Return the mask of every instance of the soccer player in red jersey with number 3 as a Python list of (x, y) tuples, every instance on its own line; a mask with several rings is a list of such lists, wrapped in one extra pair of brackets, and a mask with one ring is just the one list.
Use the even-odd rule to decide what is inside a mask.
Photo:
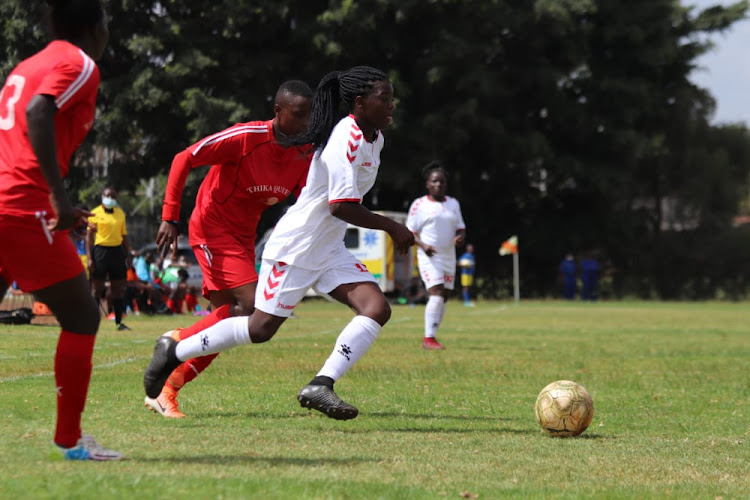
[(81, 416), (84, 409), (92, 368), (92, 355), (100, 318), (99, 309), (91, 293), (89, 282), (76, 250), (68, 234), (69, 229), (85, 223), (90, 213), (74, 208), (61, 180), (68, 174), (70, 157), (91, 129), (95, 113), (95, 102), (100, 78), (98, 68), (94, 61), (103, 55), (108, 37), (106, 13), (98, 0), (47, 0), (47, 11), (54, 40), (38, 53), (18, 64), (9, 75), (0, 93), (0, 296), (4, 295), (12, 281), (16, 281), (21, 289), (31, 292), (53, 312), (62, 328), (54, 360), (54, 371), (57, 396), (57, 417), (54, 441), (66, 460), (114, 460), (122, 458), (122, 454), (102, 448), (92, 437), (81, 433)]
[[(174, 331), (174, 335), (184, 337), (228, 317), (252, 314), (258, 277), (255, 266), (256, 227), (263, 211), (293, 194), (298, 196), (305, 183), (310, 162), (309, 147), (285, 147), (281, 143), (305, 131), (309, 119), (312, 91), (303, 81), (291, 80), (280, 85), (275, 97), (274, 108), (275, 117), (271, 120), (241, 123), (202, 139), (175, 156), (170, 170), (157, 241), (159, 251), (165, 252), (170, 245), (176, 250), (181, 197), (187, 176), (192, 168), (212, 165), (200, 187), (189, 225), (189, 240), (203, 273), (203, 294), (215, 308), (210, 315), (187, 329)], [(185, 415), (178, 408), (177, 391), (204, 371), (218, 354), (188, 360), (173, 372), (156, 398), (145, 397), (145, 405), (167, 418), (180, 418)]]

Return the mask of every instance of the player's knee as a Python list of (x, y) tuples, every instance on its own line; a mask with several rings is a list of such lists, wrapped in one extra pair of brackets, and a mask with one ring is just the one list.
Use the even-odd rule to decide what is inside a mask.
[(76, 311), (64, 311), (59, 314), (57, 318), (59, 323), (64, 330), (85, 335), (96, 335), (100, 324), (101, 318), (99, 310), (94, 300), (90, 300), (87, 304)]
[(370, 317), (382, 326), (386, 324), (390, 318), (392, 313), (391, 307), (387, 301), (384, 300), (365, 315)]
[(249, 320), (249, 328), (250, 338), (252, 343), (262, 343), (270, 341), (273, 337), (278, 329), (278, 327), (271, 320), (256, 320), (252, 315)]
[(232, 312), (232, 316), (249, 316), (253, 313), (255, 309), (253, 301), (247, 302), (242, 301), (236, 304)]

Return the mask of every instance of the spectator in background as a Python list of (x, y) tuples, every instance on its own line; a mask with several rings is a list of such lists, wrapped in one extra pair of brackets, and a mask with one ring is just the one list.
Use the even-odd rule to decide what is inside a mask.
[(566, 255), (559, 265), (559, 273), (561, 277), (563, 297), (567, 300), (574, 300), (576, 293), (576, 263), (572, 253), (567, 253)]
[(123, 298), (125, 305), (125, 312), (131, 311), (138, 315), (141, 301), (140, 297), (144, 293), (145, 289), (144, 285), (139, 280), (135, 271), (135, 264), (140, 254), (137, 250), (131, 250), (131, 256), (128, 268), (126, 274), (126, 280), (124, 285)]
[(459, 259), (458, 263), (460, 270), (462, 290), (462, 297), (464, 306), (472, 307), (475, 305), (471, 300), (471, 288), (473, 284), (473, 280), (475, 268), (474, 248), (473, 244), (467, 244), (466, 247), (465, 252)]
[(163, 271), (162, 282), (168, 295), (167, 306), (174, 314), (181, 314), (183, 303), (186, 305), (188, 312), (193, 312), (197, 303), (197, 289), (188, 285), (189, 274), (187, 269), (188, 263), (183, 255), (175, 262), (173, 262)]
[(596, 292), (600, 270), (600, 266), (593, 253), (581, 259), (582, 300), (596, 301)]
[[(86, 273), (87, 277), (89, 277), (89, 260), (88, 255), (90, 254), (90, 250), (88, 240), (88, 235), (89, 225), (88, 224), (82, 224), (70, 230), (70, 236), (73, 242), (76, 247), (79, 258), (80, 259)], [(84, 212), (88, 212), (88, 207), (80, 204), (77, 208)]]
[(111, 187), (106, 187), (102, 193), (102, 203), (91, 211), (93, 215), (89, 220), (92, 229), (88, 231), (88, 247), (91, 253), (88, 257), (90, 276), (92, 280), (95, 296), (99, 302), (106, 297), (106, 286), (105, 282), (108, 277), (110, 284), (109, 296), (114, 311), (115, 327), (117, 331), (130, 330), (122, 321), (124, 310), (123, 292), (130, 260), (130, 248), (127, 237), (126, 222), (126, 216), (123, 210), (117, 206), (117, 192)]
[(134, 265), (134, 270), (139, 281), (143, 288), (144, 293), (139, 304), (140, 310), (148, 314), (160, 313), (161, 314), (166, 314), (170, 312), (164, 301), (161, 285), (154, 280), (155, 271), (152, 272), (155, 266), (154, 262), (158, 257), (152, 252), (147, 252), (136, 258)]

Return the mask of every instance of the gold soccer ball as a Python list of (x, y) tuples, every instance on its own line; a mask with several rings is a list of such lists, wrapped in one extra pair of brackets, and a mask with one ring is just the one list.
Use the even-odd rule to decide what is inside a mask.
[(551, 383), (542, 389), (537, 398), (535, 405), (535, 413), (536, 419), (544, 432), (555, 437), (566, 437), (579, 435), (589, 426), (594, 414), (593, 400), (585, 388), (576, 382), (565, 380), (560, 380)]

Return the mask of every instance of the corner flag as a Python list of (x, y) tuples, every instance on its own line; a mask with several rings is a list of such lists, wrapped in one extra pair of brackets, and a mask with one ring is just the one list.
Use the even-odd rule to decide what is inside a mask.
[(513, 270), (514, 292), (514, 298), (516, 303), (518, 303), (520, 299), (519, 259), (518, 244), (518, 238), (515, 234), (503, 243), (499, 249), (500, 256), (511, 255), (513, 256)]
[(514, 235), (504, 242), (499, 249), (499, 254), (502, 256), (506, 255), (515, 254), (518, 252), (518, 237)]

